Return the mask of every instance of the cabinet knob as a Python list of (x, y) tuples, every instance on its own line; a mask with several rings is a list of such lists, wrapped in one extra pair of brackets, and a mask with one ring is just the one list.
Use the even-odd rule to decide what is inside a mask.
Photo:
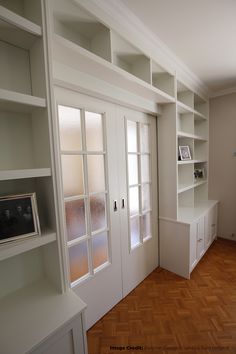
[(202, 242), (204, 240), (201, 238), (197, 240), (199, 241), (197, 242)]
[(215, 223), (210, 225), (212, 226), (210, 227), (215, 227), (216, 224)]

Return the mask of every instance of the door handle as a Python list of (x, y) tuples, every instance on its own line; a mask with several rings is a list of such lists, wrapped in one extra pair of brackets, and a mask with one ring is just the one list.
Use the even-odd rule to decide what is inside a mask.
[(122, 203), (121, 206), (123, 210), (125, 207), (125, 198), (122, 198)]
[(113, 205), (113, 209), (115, 213), (118, 209), (117, 206), (117, 200), (114, 200)]
[(204, 240), (201, 238), (197, 240), (199, 241), (197, 242), (202, 242)]

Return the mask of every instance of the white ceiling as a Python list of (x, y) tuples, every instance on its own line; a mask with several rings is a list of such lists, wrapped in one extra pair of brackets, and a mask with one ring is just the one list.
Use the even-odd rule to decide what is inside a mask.
[(122, 4), (128, 7), (150, 31), (152, 31), (161, 41), (165, 43), (174, 54), (188, 66), (190, 70), (198, 76), (209, 88), (213, 92), (228, 90), (236, 86), (236, 0), (120, 0)]

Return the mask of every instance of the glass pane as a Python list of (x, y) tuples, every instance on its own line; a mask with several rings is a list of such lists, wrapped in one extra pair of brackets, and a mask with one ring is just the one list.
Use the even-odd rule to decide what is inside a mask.
[(85, 112), (86, 132), (86, 138), (87, 150), (92, 151), (102, 151), (103, 149), (103, 133), (102, 116), (103, 115), (91, 112)]
[(81, 113), (79, 109), (63, 106), (59, 105), (58, 108), (59, 121), (60, 133), (60, 138), (61, 150), (81, 150)]
[(90, 193), (95, 192), (105, 191), (105, 185), (104, 164), (104, 156), (102, 155), (89, 155), (87, 156), (88, 166), (88, 179), (89, 191)]
[(140, 127), (140, 140), (141, 152), (149, 152), (149, 125), (145, 124), (142, 124)]
[(130, 219), (130, 231), (131, 245), (131, 249), (133, 248), (140, 243), (140, 235), (139, 222), (139, 218), (134, 218)]
[(92, 232), (106, 227), (106, 204), (105, 195), (103, 194), (98, 194), (100, 195), (95, 195), (90, 197), (90, 203), (91, 223), (91, 228)]
[(73, 282), (78, 279), (85, 275), (89, 272), (88, 263), (88, 257), (87, 242), (83, 242), (81, 243), (76, 245), (69, 248), (69, 254), (70, 274), (71, 282)]
[(128, 152), (137, 152), (137, 124), (135, 122), (127, 120), (127, 134), (128, 148)]
[(93, 267), (96, 268), (108, 261), (108, 242), (107, 233), (104, 233), (97, 235), (92, 238), (92, 251), (93, 263)]
[(61, 159), (62, 161), (63, 186), (64, 188), (64, 196), (66, 197), (78, 195), (83, 195), (84, 193), (83, 172), (83, 160), (82, 156), (66, 155), (62, 155)]
[(149, 155), (142, 155), (141, 158), (141, 177), (142, 183), (146, 182), (150, 182), (150, 159)]
[(67, 228), (67, 233), (68, 241), (70, 241), (74, 239), (82, 236), (86, 234), (85, 210), (85, 204), (84, 199), (79, 199), (81, 200), (76, 200), (68, 202), (65, 203), (66, 224)]
[(139, 188), (137, 187), (133, 187), (129, 189), (129, 207), (131, 217), (133, 215), (139, 214)]
[(141, 217), (142, 227), (142, 233), (143, 239), (144, 239), (151, 236), (151, 214), (149, 213), (147, 214), (146, 214)]
[(151, 209), (150, 192), (150, 185), (148, 184), (144, 184), (146, 185), (142, 185), (142, 211), (149, 210)]
[(138, 183), (138, 160), (136, 155), (128, 155), (128, 167), (129, 185), (139, 184)]

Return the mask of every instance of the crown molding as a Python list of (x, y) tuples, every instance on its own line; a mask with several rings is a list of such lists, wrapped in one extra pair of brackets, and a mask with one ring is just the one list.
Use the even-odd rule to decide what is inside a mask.
[(234, 87), (233, 87), (223, 90), (215, 92), (211, 92), (209, 96), (209, 98), (213, 98), (222, 96), (231, 94), (236, 93), (236, 86)]
[(151, 31), (140, 21), (138, 17), (131, 12), (125, 5), (118, 0), (73, 0), (81, 5), (89, 11), (101, 21), (115, 31), (116, 31), (125, 38), (129, 37), (129, 41), (155, 60), (168, 71), (173, 74), (177, 73), (177, 78), (193, 90), (205, 96), (209, 96), (210, 90), (186, 65), (186, 64), (177, 57), (164, 42)]

